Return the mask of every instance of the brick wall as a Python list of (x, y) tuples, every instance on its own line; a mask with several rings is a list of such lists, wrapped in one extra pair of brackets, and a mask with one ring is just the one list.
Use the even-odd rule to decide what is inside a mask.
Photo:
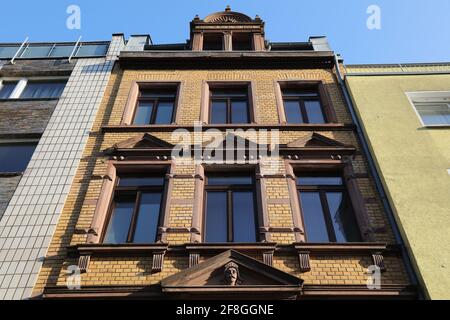
[[(69, 265), (76, 264), (77, 260), (67, 258), (67, 246), (86, 242), (86, 235), (73, 233), (77, 229), (84, 229), (90, 226), (103, 181), (91, 177), (106, 174), (107, 159), (96, 155), (101, 151), (138, 134), (130, 132), (116, 133), (101, 133), (101, 125), (119, 125), (133, 81), (183, 81), (179, 124), (191, 125), (200, 118), (202, 81), (213, 80), (252, 80), (256, 91), (257, 124), (276, 124), (278, 120), (275, 95), (275, 80), (323, 80), (333, 102), (339, 123), (350, 124), (351, 119), (332, 71), (323, 70), (248, 70), (154, 71), (132, 70), (123, 71), (116, 67), (113, 72), (78, 169), (35, 289), (36, 294), (41, 292), (45, 286), (64, 285), (67, 277), (66, 270)], [(147, 285), (156, 283), (163, 278), (187, 267), (187, 257), (179, 257), (168, 254), (165, 258), (163, 272), (150, 275), (151, 261), (148, 257), (92, 258), (89, 271), (82, 275), (82, 285)], [(370, 257), (361, 255), (343, 256), (311, 256), (312, 271), (300, 274), (297, 255), (280, 255), (276, 253), (274, 260), (275, 267), (301, 277), (309, 284), (365, 284), (367, 277), (367, 267), (372, 264)], [(357, 180), (365, 199), (371, 199), (366, 203), (371, 227), (387, 226), (385, 229), (374, 234), (375, 241), (393, 243), (393, 235), (384, 215), (379, 197), (376, 193), (375, 187), (369, 175), (354, 132), (324, 130), (320, 134), (357, 147), (358, 151), (353, 161), (354, 171), (364, 177)], [(293, 227), (292, 212), (289, 204), (268, 203), (272, 200), (289, 198), (286, 178), (269, 179), (266, 188), (270, 225), (278, 227)], [(193, 209), (193, 205), (174, 202), (169, 211), (169, 227), (190, 227)], [(395, 257), (389, 257), (385, 259), (389, 270), (382, 275), (385, 283), (405, 284), (407, 280), (401, 260)], [(194, 200), (194, 179), (181, 179), (174, 183), (172, 200)], [(307, 135), (307, 131), (282, 131), (280, 135), (280, 143), (287, 143)], [(272, 232), (272, 241), (284, 244), (289, 244), (295, 241), (293, 232)], [(171, 244), (182, 244), (188, 242), (191, 236), (187, 233), (168, 233), (167, 241)], [(194, 174), (194, 166), (176, 166), (174, 174)], [(150, 132), (153, 136), (174, 143), (169, 132)], [(285, 169), (282, 165), (279, 172), (283, 173)]]

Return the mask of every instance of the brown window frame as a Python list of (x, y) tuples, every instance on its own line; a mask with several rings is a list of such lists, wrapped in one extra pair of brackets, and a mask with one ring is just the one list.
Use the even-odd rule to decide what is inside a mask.
[[(332, 220), (331, 219), (331, 214), (328, 202), (326, 195), (327, 192), (342, 192), (343, 196), (346, 197), (351, 202), (349, 191), (345, 184), (345, 180), (342, 172), (338, 171), (332, 171), (328, 172), (324, 171), (320, 172), (313, 172), (305, 172), (307, 176), (311, 175), (313, 177), (339, 177), (342, 181), (342, 185), (300, 185), (296, 182), (297, 188), (297, 197), (299, 192), (315, 192), (319, 193), (320, 200), (322, 208), (322, 214), (323, 214), (328, 236), (330, 242), (335, 243), (337, 242), (336, 233), (334, 229)], [(300, 210), (302, 216), (302, 220), (305, 221), (304, 216), (303, 209), (299, 198)], [(305, 238), (308, 243), (308, 234), (307, 227), (305, 224), (305, 231), (304, 229)], [(354, 210), (352, 204), (352, 215), (355, 215)], [(360, 234), (359, 225), (355, 225), (358, 229), (358, 233)], [(301, 177), (296, 173), (296, 181), (297, 179)]]
[[(256, 98), (254, 94), (254, 81), (204, 81), (203, 83), (201, 103), (200, 121), (205, 124), (208, 124), (220, 126), (234, 126), (244, 124), (255, 124), (257, 119)], [(232, 115), (227, 111), (227, 124), (212, 124), (210, 120), (211, 118), (212, 98), (212, 91), (216, 89), (229, 89), (231, 88), (243, 89), (245, 88), (247, 92), (247, 103), (248, 123), (228, 123), (228, 117)]]
[(158, 229), (162, 224), (162, 220), (164, 212), (164, 201), (166, 197), (165, 190), (166, 192), (166, 183), (164, 174), (157, 174), (145, 175), (149, 177), (162, 178), (164, 182), (162, 185), (156, 186), (133, 186), (119, 187), (120, 179), (124, 177), (136, 176), (136, 173), (132, 174), (119, 174), (116, 180), (112, 196), (112, 202), (108, 211), (106, 220), (105, 221), (105, 227), (101, 238), (101, 242), (104, 243), (105, 238), (115, 209), (116, 200), (119, 198), (123, 199), (128, 198), (130, 199), (134, 197), (134, 206), (126, 243), (134, 243), (133, 240), (135, 235), (137, 220), (139, 213), (139, 208), (142, 192), (161, 192), (161, 201), (158, 216), (158, 223), (153, 243), (157, 242), (159, 238)]
[(109, 220), (112, 212), (112, 208), (114, 200), (114, 191), (120, 176), (127, 175), (136, 175), (145, 172), (149, 174), (154, 173), (165, 178), (164, 188), (160, 210), (160, 215), (158, 223), (159, 229), (157, 232), (157, 241), (165, 241), (166, 237), (165, 231), (160, 231), (167, 226), (168, 222), (171, 196), (173, 185), (172, 179), (168, 178), (173, 172), (175, 165), (172, 161), (134, 160), (109, 160), (107, 166), (106, 174), (105, 174), (99, 196), (89, 230), (86, 241), (88, 243), (102, 243), (109, 225)]
[[(182, 94), (184, 83), (183, 81), (132, 81), (131, 87), (121, 121), (121, 125), (125, 126), (165, 126), (175, 124), (178, 122), (179, 114), (180, 107), (182, 103)], [(174, 107), (172, 115), (171, 123), (165, 124), (156, 124), (138, 125), (134, 124), (135, 116), (138, 108), (140, 96), (140, 92), (146, 89), (160, 89), (164, 90), (169, 89), (174, 89), (175, 91)], [(156, 118), (156, 107), (152, 112), (152, 123), (154, 121), (153, 113)]]
[[(325, 113), (323, 105), (322, 100), (319, 93), (317, 91), (315, 96), (307, 97), (301, 95), (301, 94), (289, 96), (285, 96), (282, 89), (283, 108), (286, 110), (285, 101), (295, 101), (299, 103), (300, 112), (302, 117), (303, 123), (306, 124), (316, 124), (309, 121), (308, 115), (305, 104), (308, 101), (314, 101), (319, 100), (321, 112), (324, 119), (324, 123), (329, 123), (329, 122)], [(321, 124), (323, 123), (319, 123), (317, 124)]]
[[(288, 124), (285, 111), (283, 90), (286, 89), (306, 90), (311, 90), (316, 92), (321, 105), (322, 112), (325, 122), (317, 125), (324, 125), (338, 122), (336, 112), (331, 99), (326, 88), (324, 81), (320, 80), (284, 80), (282, 81), (275, 81), (275, 86), (276, 102), (279, 119), (279, 123), (284, 124)], [(305, 120), (306, 110), (303, 109), (301, 113), (304, 120)], [(304, 121), (303, 125), (315, 125), (315, 123), (311, 123)]]
[[(232, 32), (231, 37), (231, 50), (234, 51), (246, 51), (244, 52), (251, 51), (255, 51), (255, 39), (254, 34), (253, 32), (243, 31), (241, 32)], [(237, 50), (235, 49), (233, 44), (234, 44), (236, 38), (234, 37), (236, 36), (238, 37), (244, 35), (242, 34), (248, 35), (250, 43), (250, 49), (244, 50)]]
[(246, 88), (246, 98), (242, 97), (235, 97), (231, 96), (225, 97), (214, 97), (212, 92), (216, 89), (221, 89), (219, 88), (213, 88), (215, 89), (210, 89), (209, 96), (209, 116), (208, 123), (213, 124), (211, 120), (212, 112), (212, 108), (213, 102), (218, 101), (225, 101), (226, 103), (226, 123), (224, 124), (233, 125), (238, 124), (242, 124), (244, 123), (235, 123), (231, 122), (232, 120), (232, 102), (235, 101), (244, 101), (244, 98), (247, 104), (247, 117), (248, 121), (244, 124), (248, 124), (251, 123), (250, 99), (249, 97), (248, 88)]
[(305, 242), (305, 227), (301, 205), (297, 189), (297, 172), (308, 173), (340, 174), (343, 180), (343, 185), (346, 190), (347, 194), (352, 206), (357, 225), (362, 241), (368, 242), (373, 241), (373, 235), (371, 232), (369, 215), (366, 208), (364, 199), (354, 176), (353, 166), (351, 160), (345, 155), (342, 160), (309, 159), (307, 160), (285, 160), (286, 173), (288, 177), (288, 188), (290, 197), (294, 226), (303, 231), (304, 234), (296, 233), (296, 242)]
[[(226, 38), (224, 33), (220, 31), (216, 31), (218, 32), (204, 32), (202, 38), (202, 51), (215, 51), (220, 52), (218, 51), (223, 51), (227, 50), (226, 47)], [(205, 37), (208, 37), (208, 35), (220, 35), (221, 39), (221, 45), (222, 43), (221, 49), (213, 50), (205, 50)]]
[(208, 185), (208, 179), (212, 176), (218, 175), (215, 173), (206, 174), (205, 181), (203, 203), (203, 209), (204, 207), (202, 226), (203, 224), (202, 242), (206, 242), (207, 200), (206, 195), (208, 191), (225, 192), (227, 193), (227, 243), (234, 243), (233, 224), (233, 211), (232, 206), (233, 202), (232, 195), (234, 191), (252, 191), (253, 193), (254, 217), (256, 242), (260, 242), (259, 227), (259, 213), (257, 199), (258, 201), (257, 190), (257, 183), (256, 185), (254, 174), (250, 173), (246, 174), (241, 172), (237, 172), (224, 172), (228, 176), (238, 177), (241, 176), (250, 176), (252, 179), (252, 184), (242, 185), (237, 184), (219, 185)]
[[(136, 116), (140, 103), (150, 102), (153, 103), (152, 113), (151, 114), (150, 119), (150, 123), (145, 125), (167, 125), (173, 123), (175, 119), (175, 112), (177, 96), (177, 90), (175, 90), (175, 94), (173, 98), (165, 97), (143, 97), (142, 94), (142, 89), (140, 89), (139, 92), (139, 96), (137, 100), (132, 119), (133, 123), (133, 125), (136, 117)], [(173, 102), (173, 107), (172, 116), (170, 122), (171, 123), (161, 124), (156, 124), (155, 122), (160, 102)], [(161, 88), (161, 90), (168, 90), (165, 88)]]

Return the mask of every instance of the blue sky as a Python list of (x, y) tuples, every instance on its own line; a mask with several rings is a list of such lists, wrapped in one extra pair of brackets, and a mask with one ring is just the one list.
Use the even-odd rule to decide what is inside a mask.
[[(131, 0), (124, 1), (106, 0), (31, 0), (29, 1), (4, 1), (1, 6), (2, 17), (0, 21), (0, 42), (20, 42), (28, 35), (31, 41), (75, 41), (81, 34), (84, 40), (109, 40), (112, 33), (124, 33), (127, 37), (131, 34), (150, 34), (154, 43), (167, 43), (184, 42), (189, 36), (189, 21), (197, 14), (203, 17), (210, 13), (223, 10), (228, 3), (234, 11), (239, 11), (253, 17), (258, 13), (266, 23), (266, 38), (272, 41), (306, 41), (310, 35), (328, 35), (332, 48), (343, 56), (347, 63), (379, 63), (436, 62), (450, 61), (450, 0), (347, 0), (343, 1), (329, 0)], [(70, 30), (66, 28), (67, 7), (74, 4), (81, 8), (81, 30)], [(381, 7), (381, 30), (369, 30), (366, 26), (368, 5), (374, 5)]]

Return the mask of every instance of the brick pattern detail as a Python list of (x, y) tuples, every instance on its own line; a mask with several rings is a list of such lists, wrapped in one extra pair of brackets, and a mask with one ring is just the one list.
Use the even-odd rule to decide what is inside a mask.
[[(120, 142), (138, 135), (134, 132), (101, 132), (102, 125), (119, 125), (133, 81), (181, 81), (183, 85), (179, 115), (179, 124), (191, 125), (200, 119), (201, 91), (203, 81), (219, 80), (254, 81), (258, 124), (276, 124), (278, 120), (275, 93), (275, 80), (323, 80), (334, 105), (339, 123), (350, 124), (351, 119), (332, 71), (324, 70), (124, 70), (115, 67), (112, 74), (90, 136), (88, 140), (46, 259), (35, 287), (35, 292), (41, 292), (45, 286), (64, 285), (67, 278), (66, 267), (78, 263), (65, 255), (64, 250), (68, 246), (86, 242), (86, 234), (74, 234), (73, 229), (88, 229), (92, 220), (103, 181), (90, 177), (106, 175), (108, 158), (101, 156), (100, 152)], [(144, 256), (91, 257), (88, 273), (82, 274), (82, 285), (155, 285), (162, 279), (203, 261), (210, 257), (194, 253), (178, 256), (167, 251), (161, 264), (161, 272), (154, 273), (153, 258)], [(368, 276), (367, 269), (373, 263), (371, 255), (351, 255), (309, 256), (309, 269), (306, 256), (300, 261), (298, 252), (287, 254), (275, 252), (271, 260), (267, 254), (258, 253), (250, 256), (303, 279), (309, 284), (365, 284)], [(376, 241), (393, 243), (394, 239), (371, 178), (367, 176), (367, 167), (355, 134), (351, 130), (343, 131), (321, 130), (320, 134), (346, 144), (355, 145), (358, 151), (352, 162), (363, 197), (371, 200), (366, 202), (371, 227), (385, 226), (385, 230), (373, 234)], [(295, 242), (292, 214), (290, 206), (287, 177), (265, 178), (268, 211), (271, 242), (290, 244)], [(168, 232), (166, 241), (171, 245), (180, 245), (191, 242), (190, 232), (195, 196), (195, 178), (178, 179), (174, 178), (167, 228), (177, 228), (177, 232)], [(384, 261), (388, 271), (382, 274), (382, 284), (400, 284), (408, 282), (401, 259), (394, 257), (385, 257)], [(311, 132), (303, 131), (283, 131), (278, 133), (282, 144), (307, 136)], [(176, 165), (174, 175), (195, 175), (195, 166), (188, 164)], [(176, 143), (170, 132), (152, 132), (153, 136), (171, 143)], [(275, 159), (279, 164), (279, 174), (286, 174), (283, 159)], [(211, 137), (211, 133), (201, 133), (206, 138)]]

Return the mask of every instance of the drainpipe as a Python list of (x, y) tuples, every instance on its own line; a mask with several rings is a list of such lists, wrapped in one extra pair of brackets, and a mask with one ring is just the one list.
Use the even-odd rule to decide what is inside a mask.
[[(377, 191), (381, 196), (383, 207), (387, 215), (387, 218), (392, 228), (394, 235), (396, 244), (400, 245), (401, 251), (401, 255), (405, 264), (406, 270), (409, 280), (413, 285), (417, 286), (418, 280), (415, 272), (412, 266), (411, 260), (407, 251), (391, 208), (390, 204), (389, 204), (385, 190), (381, 182), (381, 179), (376, 168), (374, 160), (368, 146), (367, 142), (361, 129), (361, 124), (356, 114), (354, 106), (351, 100), (346, 86), (344, 83), (342, 75), (339, 68), (339, 62), (338, 57), (335, 53), (334, 60), (335, 58), (335, 67), (339, 84), (342, 90), (343, 94), (351, 115), (352, 120), (356, 127), (357, 134), (358, 136), (368, 163), (369, 169), (375, 181)], [(419, 298), (423, 299), (422, 289), (418, 287), (419, 289)]]

